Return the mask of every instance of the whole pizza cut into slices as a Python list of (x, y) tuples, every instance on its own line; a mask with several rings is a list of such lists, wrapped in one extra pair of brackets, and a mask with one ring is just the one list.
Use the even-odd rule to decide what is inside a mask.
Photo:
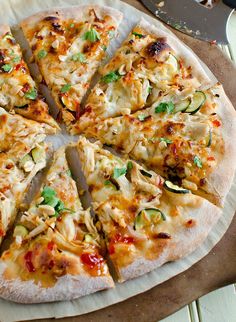
[(41, 187), (32, 202), (29, 208), (23, 215), (15, 227), (14, 234), (14, 240), (9, 249), (4, 252), (0, 260), (0, 296), (16, 302), (29, 303), (47, 302), (73, 299), (103, 289), (112, 287), (114, 284), (105, 261), (101, 254), (103, 248), (96, 228), (94, 224), (89, 210), (83, 210), (78, 194), (75, 182), (72, 178), (66, 159), (64, 146), (55, 153), (53, 162)]
[(90, 142), (84, 138), (80, 138), (77, 145), (83, 171), (92, 197), (94, 210), (102, 226), (106, 240), (110, 258), (115, 267), (120, 281), (136, 277), (152, 270), (168, 262), (184, 257), (200, 246), (220, 216), (221, 210), (201, 197), (194, 195), (188, 190), (173, 184), (152, 171), (148, 171), (133, 161), (122, 159), (101, 148), (100, 144)]
[(98, 138), (102, 142), (115, 148), (143, 163), (167, 179), (206, 198), (217, 205), (222, 205), (231, 185), (234, 174), (234, 167), (230, 166), (236, 162), (236, 148), (234, 143), (236, 123), (236, 114), (234, 108), (227, 98), (221, 86), (217, 86), (209, 90), (195, 92), (183, 101), (168, 95), (160, 102), (154, 103), (151, 107), (133, 114), (111, 118), (105, 120), (85, 129), (85, 133), (89, 136)]
[(46, 166), (46, 156), (47, 146), (44, 142), (47, 135), (55, 133), (56, 128), (46, 123), (39, 123), (35, 121), (27, 119), (17, 114), (11, 114), (2, 108), (0, 108), (0, 244), (8, 229), (12, 224), (31, 181), (37, 173), (39, 171)]
[(153, 26), (144, 20), (142, 20), (132, 31), (121, 47), (117, 51), (112, 59), (104, 66), (100, 68), (101, 78), (99, 82), (93, 89), (86, 102), (85, 108), (79, 116), (78, 120), (71, 130), (74, 133), (81, 132), (97, 120), (120, 115), (129, 114), (155, 102), (163, 99), (166, 95), (178, 97), (185, 99), (188, 95), (193, 93), (197, 89), (208, 86), (211, 82), (200, 63), (191, 51), (183, 45), (179, 43), (177, 39), (168, 33)]
[(116, 34), (116, 30), (122, 18), (122, 13), (112, 8), (95, 5), (93, 6), (81, 6), (44, 12), (39, 13), (24, 20), (21, 25), (24, 33), (29, 43), (36, 61), (46, 83), (51, 91), (53, 97), (61, 113), (62, 118), (67, 125), (75, 120), (80, 111), (80, 103), (88, 88), (92, 77), (99, 66), (112, 37)]
[(27, 66), (23, 59), (21, 50), (19, 46), (11, 33), (9, 26), (5, 25), (0, 25), (0, 107), (4, 108), (11, 113), (15, 112), (27, 118), (46, 123), (50, 125), (56, 129), (58, 126), (56, 122), (49, 114), (47, 105), (39, 95), (37, 89), (37, 87), (30, 74)]

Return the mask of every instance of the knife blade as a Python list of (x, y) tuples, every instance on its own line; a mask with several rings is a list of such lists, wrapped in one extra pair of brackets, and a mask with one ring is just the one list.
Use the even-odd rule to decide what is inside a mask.
[(226, 5), (221, 1), (217, 3), (214, 7), (210, 9), (205, 7), (194, 0), (166, 0), (162, 1), (158, 0), (141, 0), (142, 3), (157, 17), (169, 25), (178, 30), (193, 37), (210, 42), (214, 42), (225, 45), (229, 43), (227, 35), (227, 25), (230, 17), (234, 9), (233, 9)]

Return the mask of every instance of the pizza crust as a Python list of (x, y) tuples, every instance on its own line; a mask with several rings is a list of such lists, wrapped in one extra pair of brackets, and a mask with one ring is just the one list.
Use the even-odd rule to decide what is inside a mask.
[(215, 85), (215, 81), (212, 80), (207, 74), (201, 63), (200, 63), (198, 58), (192, 53), (190, 49), (181, 42), (172, 32), (168, 30), (166, 31), (155, 26), (155, 25), (151, 24), (143, 18), (142, 17), (138, 25), (142, 28), (148, 32), (157, 36), (158, 37), (166, 37), (168, 45), (176, 52), (176, 54), (184, 58), (186, 65), (188, 65), (192, 67), (193, 75), (197, 77), (199, 81), (202, 84), (200, 88), (203, 89), (207, 88), (211, 86)]
[[(191, 213), (191, 217), (197, 221), (197, 225), (192, 228), (184, 228), (177, 231), (174, 234), (168, 245), (164, 249), (160, 256), (155, 260), (148, 260), (144, 257), (140, 257), (131, 264), (119, 270), (119, 276), (120, 274), (119, 282), (134, 278), (149, 272), (159, 267), (168, 262), (177, 260), (186, 256), (193, 252), (194, 250), (202, 244), (208, 235), (211, 230), (217, 222), (222, 212), (220, 208), (216, 207), (206, 200), (202, 200), (202, 205)], [(201, 197), (195, 196), (196, 199)]]
[(48, 16), (53, 16), (53, 15), (61, 17), (63, 19), (69, 19), (73, 18), (77, 20), (81, 19), (85, 20), (89, 10), (94, 9), (97, 15), (101, 17), (103, 17), (106, 15), (110, 15), (114, 21), (118, 24), (119, 24), (123, 17), (122, 13), (119, 11), (113, 8), (105, 6), (95, 5), (83, 5), (81, 6), (77, 6), (65, 8), (55, 8), (51, 10), (40, 12), (27, 18), (21, 22), (21, 26), (24, 32), (27, 32), (32, 28), (41, 20)]
[(222, 85), (218, 85), (213, 91), (214, 93), (219, 94), (219, 98), (216, 98), (216, 100), (218, 107), (216, 112), (220, 117), (222, 123), (221, 128), (223, 138), (225, 147), (224, 153), (222, 159), (219, 163), (217, 168), (214, 171), (208, 178), (209, 184), (213, 191), (214, 195), (211, 200), (213, 202), (218, 205), (222, 207), (224, 203), (227, 194), (233, 182), (235, 170), (236, 160), (236, 120), (236, 112), (232, 104), (225, 93)]
[(88, 275), (67, 275), (59, 278), (54, 286), (49, 288), (45, 288), (39, 285), (41, 284), (36, 284), (32, 281), (23, 281), (19, 279), (11, 280), (6, 280), (3, 275), (6, 265), (2, 262), (0, 262), (0, 293), (2, 298), (15, 302), (20, 303), (28, 303), (26, 304), (49, 302), (72, 300), (101, 290), (110, 288), (114, 287), (114, 283), (111, 277), (105, 276), (95, 277), (91, 277)]

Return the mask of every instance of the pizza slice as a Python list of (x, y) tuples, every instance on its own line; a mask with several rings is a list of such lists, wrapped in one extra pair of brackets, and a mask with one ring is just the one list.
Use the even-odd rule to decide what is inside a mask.
[(58, 127), (53, 127), (46, 123), (41, 123), (22, 117), (21, 115), (8, 113), (7, 111), (0, 107), (0, 152), (5, 152), (13, 158), (17, 160), (20, 160), (28, 153), (39, 144), (45, 140), (47, 135), (51, 135), (56, 133)]
[(194, 195), (188, 190), (173, 184), (152, 171), (148, 171), (134, 161), (122, 159), (101, 148), (98, 143), (91, 143), (82, 137), (78, 142), (77, 146), (84, 174), (92, 197), (94, 210), (101, 224), (104, 231), (110, 258), (116, 270), (121, 282), (138, 276), (157, 268), (167, 262), (176, 260), (189, 254), (201, 245), (220, 216), (221, 210), (201, 197)]
[(31, 181), (37, 173), (39, 171), (46, 166), (46, 156), (47, 146), (44, 142), (46, 135), (55, 133), (56, 128), (46, 123), (39, 123), (35, 121), (27, 119), (17, 114), (11, 114), (2, 108), (0, 108), (0, 243), (13, 222)]
[(55, 153), (53, 162), (39, 191), (33, 200), (29, 208), (20, 219), (15, 227), (14, 234), (15, 239), (8, 250), (3, 253), (0, 260), (0, 297), (20, 303), (33, 303), (69, 300), (104, 289), (112, 287), (114, 284), (105, 261), (101, 254), (102, 248), (99, 235), (95, 226), (89, 210), (83, 210), (79, 199), (75, 182), (72, 178), (66, 159), (64, 146)]
[(155, 171), (165, 178), (201, 196), (218, 205), (222, 205), (232, 183), (235, 167), (231, 165), (236, 163), (236, 148), (234, 143), (236, 124), (236, 112), (226, 97), (221, 86), (206, 91), (196, 91), (192, 96), (185, 100), (179, 100), (175, 98), (166, 97), (162, 102), (157, 102), (151, 107), (130, 115), (121, 116), (104, 120), (85, 130), (86, 136), (95, 137), (105, 144), (109, 145), (133, 158), (142, 162), (151, 169)]
[(27, 66), (23, 59), (20, 47), (16, 42), (10, 30), (9, 26), (5, 25), (0, 25), (0, 107), (4, 108), (12, 113), (15, 112), (27, 118), (46, 123), (57, 129), (58, 127), (56, 122), (49, 114), (47, 105), (37, 92), (37, 87), (30, 74)]
[(153, 26), (144, 20), (140, 20), (142, 21), (135, 27), (110, 61), (104, 66), (100, 68), (101, 79), (98, 83), (92, 90), (86, 102), (85, 108), (80, 114), (78, 120), (71, 129), (72, 133), (80, 133), (97, 119), (103, 119), (120, 115), (129, 114), (164, 98), (167, 94), (185, 99), (189, 94), (193, 93), (197, 89), (208, 86), (211, 82), (198, 60), (191, 51), (186, 48), (179, 40), (169, 33)]
[(33, 54), (45, 81), (49, 88), (61, 114), (62, 118), (67, 125), (75, 120), (80, 110), (80, 103), (88, 88), (92, 77), (96, 71), (104, 56), (111, 39), (116, 33), (117, 28), (122, 18), (122, 14), (113, 8), (96, 5), (88, 5), (43, 12), (41, 12), (24, 20), (21, 25), (24, 33), (31, 47)]

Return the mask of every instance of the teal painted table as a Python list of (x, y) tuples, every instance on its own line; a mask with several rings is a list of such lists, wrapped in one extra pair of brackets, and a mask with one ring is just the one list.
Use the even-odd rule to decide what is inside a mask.
[[(182, 309), (176, 313), (160, 321), (163, 322), (236, 322), (236, 285), (230, 285), (206, 295), (190, 304)], [(221, 48), (236, 64), (236, 12), (231, 16), (228, 28), (228, 32), (230, 43), (230, 45), (226, 46), (221, 46)], [(236, 89), (236, 80), (235, 82), (235, 91)]]

